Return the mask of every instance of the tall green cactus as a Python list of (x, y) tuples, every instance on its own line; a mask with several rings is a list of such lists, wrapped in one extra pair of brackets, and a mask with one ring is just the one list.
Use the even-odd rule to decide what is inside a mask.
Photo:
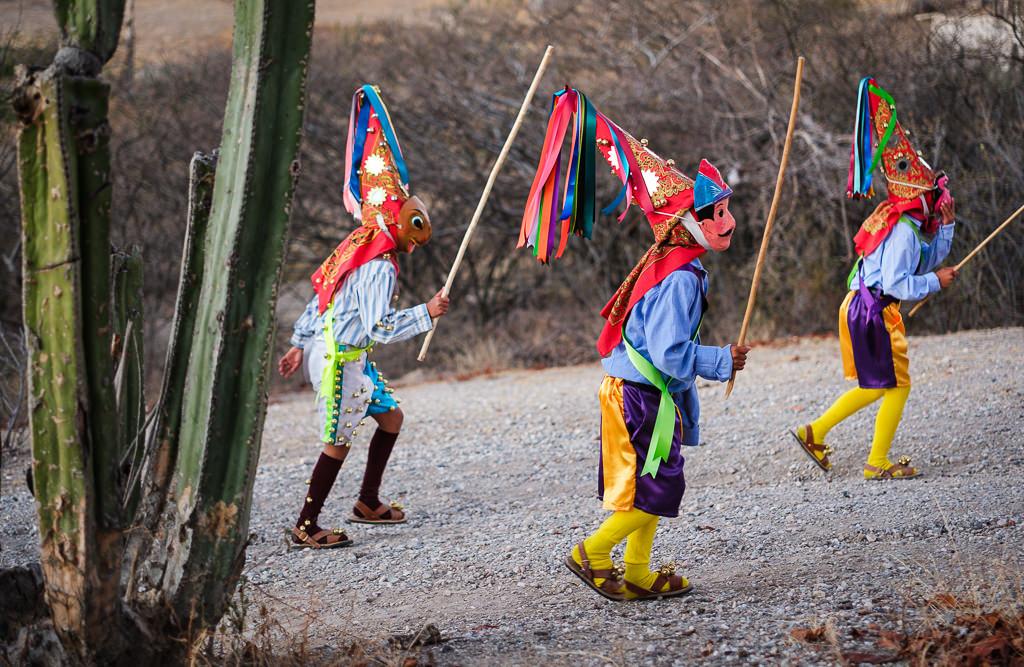
[(103, 654), (110, 631), (103, 619), (110, 617), (118, 607), (120, 559), (119, 496), (114, 468), (104, 464), (117, 449), (117, 427), (109, 353), (111, 340), (108, 271), (109, 154), (105, 137), (107, 86), (94, 79), (80, 79), (49, 70), (23, 80), (22, 92), (38, 102), (32, 122), (23, 128), (19, 140), (19, 169), (22, 185), (23, 225), (24, 319), (29, 347), (30, 414), (43, 567), (47, 582), (47, 596), (57, 628), (71, 652), (81, 659)]
[[(23, 123), (18, 147), (23, 209), (24, 311), (29, 350), (34, 471), (47, 595), (57, 628), (72, 660), (86, 664), (143, 659), (170, 648), (184, 649), (180, 639), (219, 620), (244, 559), (252, 492), (265, 412), (277, 293), (297, 175), (313, 17), (313, 1), (237, 0), (233, 66), (219, 165), (194, 159), (189, 224), (173, 337), (162, 394), (143, 448), (131, 449), (141, 428), (139, 370), (122, 355), (111, 355), (114, 332), (125, 346), (141, 324), (129, 302), (138, 293), (141, 270), (137, 256), (115, 282), (116, 304), (112, 309), (109, 242), (110, 184), (107, 112), (108, 86), (96, 78), (115, 48), (124, 0), (54, 0), (64, 42), (52, 67), (29, 76), (24, 70), (14, 103)], [(120, 478), (124, 460), (143, 477)]]
[[(236, 31), (231, 82), (210, 219), (209, 253), (203, 277), (181, 423), (178, 463), (174, 482), (178, 529), (167, 533), (174, 540), (189, 541), (188, 560), (179, 560), (182, 585), (174, 605), (180, 614), (193, 613), (189, 606), (201, 599), (204, 618), (218, 618), (240, 570), (247, 538), (252, 489), (260, 449), (275, 326), (274, 311), (289, 227), (292, 195), (298, 174), (298, 157), (303, 129), (304, 97), (312, 35), (313, 2), (239, 1), (236, 5)], [(173, 544), (176, 553), (185, 554), (181, 544)]]
[[(196, 152), (190, 162), (187, 219), (175, 312), (169, 339), (160, 395), (146, 435), (145, 471), (141, 479), (140, 502), (134, 517), (135, 530), (128, 537), (126, 548), (127, 562), (140, 565), (144, 560), (143, 554), (150, 548), (157, 533), (178, 452), (177, 446), (183, 399), (182, 389), (187, 375), (204, 266), (203, 262), (216, 166), (216, 156)], [(139, 584), (144, 587), (142, 593), (159, 586), (159, 581), (147, 581)], [(129, 575), (132, 581), (146, 578), (133, 570)]]
[(125, 4), (125, 0), (54, 0), (54, 7), (62, 38), (62, 46), (80, 49), (87, 52), (97, 59), (100, 65), (105, 64), (113, 55), (118, 43)]

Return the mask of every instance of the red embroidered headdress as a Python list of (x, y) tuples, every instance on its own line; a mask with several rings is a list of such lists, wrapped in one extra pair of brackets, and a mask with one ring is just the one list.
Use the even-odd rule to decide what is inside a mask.
[[(539, 165), (526, 206), (517, 247), (532, 246), (538, 260), (544, 262), (563, 253), (570, 233), (590, 238), (596, 213), (594, 179), (596, 151), (602, 155), (623, 184), (621, 194), (601, 213), (609, 213), (625, 199), (627, 207), (633, 201), (642, 209), (654, 232), (655, 241), (600, 313), (608, 320), (598, 340), (598, 349), (602, 356), (609, 354), (622, 339), (622, 327), (630, 310), (645, 293), (676, 269), (702, 255), (706, 251), (682, 222), (696, 208), (712, 204), (732, 194), (714, 167), (704, 160), (699, 168), (696, 191), (694, 181), (674, 168), (674, 160), (664, 160), (648, 148), (646, 139), (637, 140), (598, 111), (581, 92), (567, 87), (555, 95)], [(561, 147), (571, 121), (574, 129), (565, 186), (561, 184)]]
[(399, 143), (392, 126), (388, 112), (375, 87), (364, 84), (353, 96), (346, 150), (346, 177), (343, 198), (347, 211), (363, 223), (344, 239), (311, 277), (315, 291), (318, 295), (320, 312), (324, 313), (347, 274), (360, 266), (383, 255), (393, 261), (396, 244), (395, 226), (402, 206), (409, 197), (409, 177)]
[[(884, 240), (903, 213), (917, 210), (917, 216), (927, 220), (935, 215), (939, 206), (949, 196), (945, 174), (936, 174), (909, 142), (908, 134), (898, 122), (893, 98), (878, 86), (873, 78), (865, 77), (860, 84), (847, 191), (848, 198), (873, 197), (872, 173), (879, 160), (886, 183), (888, 196), (863, 223), (854, 238), (856, 251), (861, 255), (868, 255)], [(928, 225), (924, 231), (935, 231)]]

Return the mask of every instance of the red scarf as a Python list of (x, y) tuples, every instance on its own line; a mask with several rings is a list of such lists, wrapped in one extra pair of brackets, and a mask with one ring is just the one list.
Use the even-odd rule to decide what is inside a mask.
[(597, 348), (602, 357), (609, 355), (622, 339), (622, 329), (630, 311), (646, 292), (659, 283), (675, 270), (702, 255), (707, 250), (700, 246), (679, 219), (675, 218), (670, 225), (663, 227), (664, 238), (660, 238), (644, 255), (600, 313), (607, 321), (598, 339)]
[(880, 203), (872, 213), (865, 220), (854, 237), (855, 249), (858, 255), (863, 257), (868, 255), (876, 249), (887, 237), (900, 218), (905, 213), (918, 211), (918, 217), (926, 219), (920, 198), (912, 199), (889, 199)]
[(372, 260), (382, 256), (393, 263), (397, 273), (398, 267), (393, 251), (397, 248), (392, 234), (390, 238), (375, 222), (371, 225), (364, 224), (349, 234), (336, 248), (311, 277), (318, 299), (319, 313), (323, 314), (333, 299), (336, 292), (348, 275), (354, 270)]

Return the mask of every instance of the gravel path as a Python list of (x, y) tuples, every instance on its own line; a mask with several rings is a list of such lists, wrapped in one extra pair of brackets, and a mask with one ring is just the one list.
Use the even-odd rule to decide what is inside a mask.
[[(403, 503), (411, 520), (402, 526), (345, 526), (357, 543), (351, 548), (320, 552), (286, 550), (283, 532), (297, 513), (317, 448), (313, 435), (312, 392), (283, 396), (269, 407), (251, 525), (258, 538), (247, 554), (247, 596), (266, 603), (291, 631), (306, 630), (311, 646), (342, 646), (436, 624), (446, 641), (421, 653), (439, 664), (687, 664), (703, 658), (716, 663), (836, 664), (840, 652), (877, 650), (877, 629), (915, 630), (925, 599), (937, 593), (996, 595), (1002, 582), (1021, 584), (1024, 574), (1024, 329), (1005, 329), (911, 338), (911, 374), (915, 383), (891, 455), (909, 454), (927, 476), (918, 480), (866, 483), (861, 476), (873, 428), (874, 409), (857, 414), (832, 431), (834, 473), (825, 476), (798, 448), (786, 430), (813, 418), (844, 390), (836, 339), (812, 339), (755, 348), (728, 401), (719, 383), (701, 382), (703, 445), (687, 450), (687, 488), (679, 519), (662, 521), (654, 544), (653, 563), (674, 561), (696, 586), (693, 595), (674, 600), (614, 603), (594, 595), (562, 566), (566, 552), (607, 516), (595, 498), (600, 365), (511, 372), (464, 381), (398, 385), (407, 421), (384, 482), (383, 497)], [(32, 507), (14, 462), (5, 461), (1, 566), (29, 561), (36, 546), (24, 547)], [(322, 515), (322, 524), (341, 523), (354, 501), (365, 460), (365, 441), (349, 457)], [(800, 643), (791, 639), (790, 629), (834, 626), (836, 642)]]

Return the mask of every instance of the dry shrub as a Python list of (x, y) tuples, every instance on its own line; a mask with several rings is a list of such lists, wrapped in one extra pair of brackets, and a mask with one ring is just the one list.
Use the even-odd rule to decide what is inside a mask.
[[(844, 199), (856, 84), (869, 74), (896, 97), (899, 112), (928, 161), (950, 173), (959, 216), (952, 262), (963, 256), (1024, 200), (1024, 48), (1019, 1), (987, 3), (986, 10), (1015, 28), (1016, 51), (1007, 56), (941, 38), (913, 14), (881, 11), (875, 3), (759, 0), (648, 0), (629, 2), (535, 0), (451, 6), (426, 25), (381, 24), (317, 31), (310, 75), (307, 123), (282, 302), (302, 304), (311, 296), (307, 277), (353, 225), (340, 200), (350, 95), (362, 83), (380, 84), (401, 139), (415, 190), (431, 207), (435, 240), (401, 262), (402, 304), (422, 303), (442, 285), (487, 177), (546, 44), (558, 45), (546, 77), (499, 177), (453, 289), (453, 303), (428, 356), (431, 373), (459, 374), (470, 364), (544, 365), (596, 359), (593, 348), (602, 306), (651, 242), (650, 227), (634, 207), (619, 224), (612, 214), (599, 218), (592, 241), (571, 238), (566, 257), (543, 267), (514, 245), (549, 111), (549, 94), (567, 83), (586, 92), (599, 109), (691, 174), (703, 156), (720, 166), (735, 191), (732, 208), (740, 224), (729, 251), (706, 260), (712, 278), (711, 307), (702, 332), (705, 343), (727, 343), (738, 331), (782, 149), (797, 55), (807, 57), (799, 119), (750, 335), (754, 339), (832, 331), (853, 254), (851, 236), (877, 202)], [(114, 87), (112, 105), (115, 182), (113, 242), (120, 246), (141, 242), (146, 260), (146, 350), (150, 387), (161, 372), (184, 231), (187, 162), (193, 151), (213, 149), (219, 141), (230, 64), (227, 52), (209, 52), (184, 65), (151, 66), (138, 74), (130, 90)], [(953, 289), (930, 303), (913, 321), (914, 333), (1024, 324), (1024, 227), (1011, 225), (965, 271)], [(12, 331), (20, 325), (16, 180), (11, 159), (0, 151), (0, 219), (6, 244), (0, 250), (0, 324)], [(409, 343), (377, 352), (394, 375), (413, 370), (418, 345)], [(601, 204), (613, 201), (620, 187), (609, 173), (597, 186)], [(282, 308), (279, 347), (283, 352), (296, 310)], [(44, 50), (16, 59), (45, 65)], [(5, 139), (14, 136), (9, 113), (1, 118)], [(944, 10), (959, 3), (931, 2), (927, 8)]]
[[(297, 197), (300, 213), (289, 272), (301, 281), (351, 226), (340, 204), (342, 145), (351, 90), (364, 81), (380, 82), (399, 130), (415, 190), (429, 202), (435, 224), (434, 242), (403, 260), (400, 281), (409, 296), (425, 300), (443, 281), (486, 178), (545, 43), (558, 44), (541, 90), (554, 91), (564, 82), (584, 90), (601, 110), (691, 172), (705, 155), (723, 168), (735, 190), (733, 207), (741, 223), (729, 252), (705, 258), (712, 277), (711, 308), (702, 332), (705, 343), (724, 344), (738, 330), (781, 154), (796, 55), (807, 56), (800, 118), (750, 334), (757, 339), (831, 331), (853, 255), (852, 234), (876, 203), (844, 199), (855, 90), (859, 77), (870, 74), (895, 95), (902, 115), (928, 159), (952, 174), (961, 217), (952, 261), (983, 238), (1024, 196), (1024, 148), (1018, 140), (1024, 128), (1024, 69), (1019, 61), (974, 57), (931, 38), (928, 27), (910, 15), (890, 15), (853, 3), (779, 2), (681, 2), (602, 3), (532, 2), (533, 13), (499, 4), (486, 10), (452, 9), (436, 27), (411, 29), (394, 23), (318, 36), (316, 60), (336, 66), (314, 69), (310, 108), (314, 129), (307, 136), (308, 163)], [(527, 250), (513, 250), (550, 103), (540, 94), (502, 171), (453, 289), (453, 309), (433, 342), (429, 365), (439, 373), (465, 374), (467, 364), (547, 365), (596, 359), (593, 342), (601, 323), (597, 313), (652, 240), (648, 225), (634, 207), (620, 224), (610, 214), (598, 220), (592, 242), (572, 238), (565, 258), (538, 267)], [(1009, 230), (978, 259), (978, 271), (915, 318), (916, 331), (1022, 324), (1021, 278), (1014, 269), (1024, 258), (1019, 230)], [(610, 175), (597, 188), (601, 203), (613, 201), (619, 186)], [(445, 337), (454, 340), (456, 349), (437, 349)]]
[(1024, 665), (1024, 611), (1014, 616), (1008, 616), (1003, 612), (957, 614), (949, 625), (931, 629), (906, 637), (901, 643), (899, 656), (916, 665)]
[(949, 558), (940, 562), (935, 556), (930, 564), (910, 564), (917, 574), (904, 584), (905, 607), (908, 619), (903, 620), (901, 631), (877, 630), (877, 645), (895, 660), (904, 660), (911, 665), (1024, 665), (1024, 570), (1018, 554), (999, 558), (988, 556), (971, 558), (960, 546), (957, 537), (950, 532)]
[(191, 639), (188, 664), (196, 666), (258, 667), (303, 666), (331, 667), (338, 666), (414, 667), (421, 662), (433, 664), (428, 647), (444, 641), (434, 624), (427, 624), (419, 632), (406, 635), (371, 637), (357, 636), (350, 631), (350, 620), (309, 608), (310, 600), (302, 599), (300, 606), (272, 595), (242, 577), (227, 612), (218, 627)]
[(903, 634), (894, 633), (888, 638), (890, 646), (912, 665), (1024, 665), (1024, 574), (1012, 559), (966, 566), (958, 550), (954, 559), (956, 578), (950, 581), (950, 573), (931, 572), (919, 581), (911, 600), (921, 612), (920, 628)]

